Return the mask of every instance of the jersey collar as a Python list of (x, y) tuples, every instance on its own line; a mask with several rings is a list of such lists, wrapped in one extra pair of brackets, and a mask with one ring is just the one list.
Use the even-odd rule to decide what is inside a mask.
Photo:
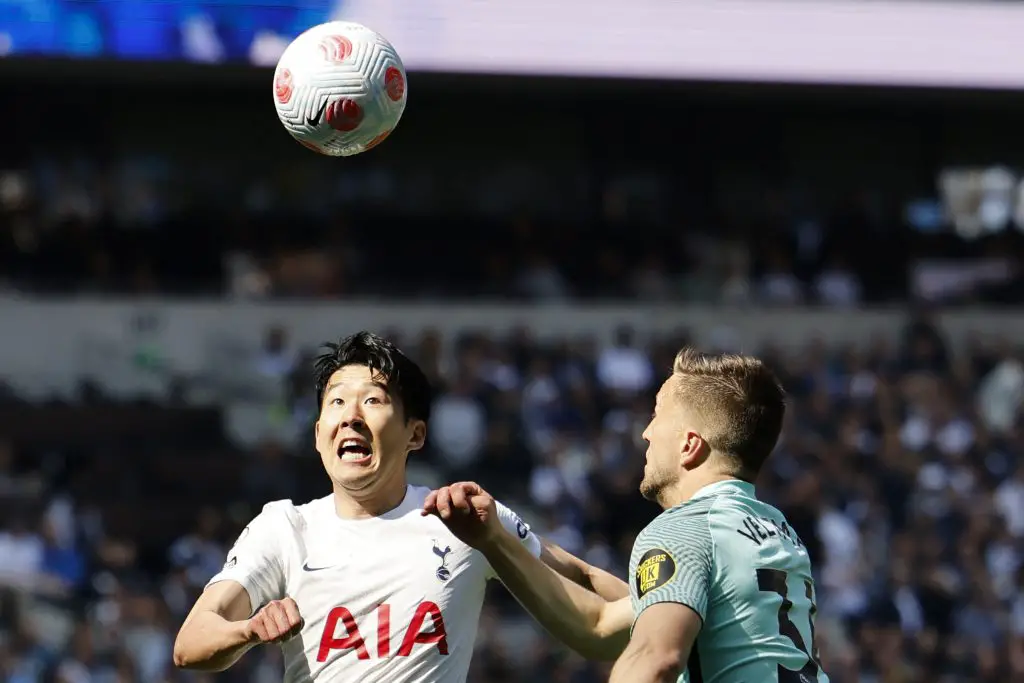
[(407, 484), (405, 495), (401, 502), (397, 506), (386, 512), (377, 516), (361, 518), (343, 518), (338, 516), (334, 510), (334, 494), (327, 496), (324, 500), (328, 501), (331, 512), (331, 516), (337, 523), (347, 525), (357, 524), (362, 525), (397, 519), (398, 519), (421, 506), (414, 496), (414, 490), (412, 486)]
[(755, 493), (755, 487), (752, 483), (736, 479), (729, 479), (710, 484), (699, 489), (690, 499), (691, 501), (717, 494), (732, 494), (753, 497)]

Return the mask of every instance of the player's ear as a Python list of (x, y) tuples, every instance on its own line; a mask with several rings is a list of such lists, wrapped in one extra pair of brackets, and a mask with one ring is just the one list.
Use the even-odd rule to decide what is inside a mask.
[(319, 437), (320, 426), (320, 422), (318, 418), (317, 420), (314, 424), (314, 433), (315, 441), (318, 441)]
[(687, 470), (693, 469), (703, 463), (709, 453), (709, 449), (707, 443), (703, 438), (701, 434), (693, 430), (684, 430), (681, 435), (680, 446), (680, 463), (683, 468)]
[(409, 451), (416, 451), (422, 449), (425, 443), (426, 435), (426, 423), (422, 420), (414, 420), (412, 423), (412, 429), (407, 447)]

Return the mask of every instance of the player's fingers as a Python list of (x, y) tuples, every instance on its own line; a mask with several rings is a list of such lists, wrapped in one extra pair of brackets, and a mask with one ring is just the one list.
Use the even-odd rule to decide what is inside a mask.
[(422, 516), (429, 516), (431, 515), (440, 517), (440, 512), (438, 506), (438, 498), (439, 490), (432, 490), (425, 499), (421, 513)]
[(469, 495), (477, 495), (486, 493), (480, 485), (475, 482), (465, 482), (464, 488)]
[(281, 637), (287, 637), (298, 621), (297, 609), (296, 612), (296, 618), (293, 622), (292, 615), (287, 612), (283, 603), (281, 603), (276, 613), (278, 626), (281, 632)]
[(276, 603), (274, 608), (269, 615), (273, 620), (276, 632), (275, 638), (279, 638), (287, 634), (291, 629), (293, 625), (289, 620), (281, 603)]
[(424, 500), (423, 507), (421, 514), (425, 516), (430, 514), (436, 510), (437, 492), (436, 490), (431, 490)]
[(294, 600), (289, 597), (282, 601), (282, 607), (291, 631), (296, 627), (301, 624), (302, 620), (298, 607)]
[(495, 506), (495, 501), (490, 495), (484, 494), (477, 494), (470, 497), (469, 502), (473, 509), (478, 510), (488, 510)]
[(262, 618), (262, 614), (256, 614), (250, 621), (250, 626), (252, 631), (259, 640), (261, 642), (266, 642), (270, 639), (268, 633)]
[(286, 639), (290, 639), (300, 634), (304, 627), (304, 620), (300, 618), (299, 622), (286, 634)]
[(469, 512), (471, 509), (467, 498), (466, 491), (462, 486), (454, 486), (451, 491), (451, 500), (453, 511), (464, 514)]
[(437, 508), (439, 513), (442, 518), (447, 519), (451, 514), (451, 492), (449, 487), (443, 487), (438, 491), (437, 500)]
[(271, 642), (277, 638), (280, 634), (275, 620), (272, 614), (272, 611), (269, 606), (264, 608), (257, 617), (259, 626), (257, 630), (263, 642)]
[(451, 485), (451, 488), (457, 488), (461, 489), (469, 495), (482, 492), (483, 490), (476, 482), (468, 481), (462, 481)]

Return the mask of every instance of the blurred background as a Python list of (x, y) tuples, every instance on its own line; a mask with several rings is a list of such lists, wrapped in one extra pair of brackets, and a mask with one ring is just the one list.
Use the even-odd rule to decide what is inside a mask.
[[(432, 0), (312, 1), (0, 0), (0, 422), (0, 682), (9, 683), (279, 682), (279, 652), (262, 647), (224, 675), (174, 672), (169, 647), (185, 613), (243, 525), (271, 498), (303, 501), (330, 493), (310, 438), (315, 409), (310, 360), (318, 344), (364, 328), (388, 334), (423, 365), (439, 388), (428, 448), (411, 459), (410, 480), (430, 486), (461, 478), (477, 479), (567, 549), (623, 577), (634, 535), (658, 512), (636, 492), (653, 393), (680, 345), (761, 354), (778, 369), (791, 399), (781, 445), (759, 481), (760, 495), (783, 509), (813, 555), (819, 600), (816, 635), (833, 683), (1002, 683), (1024, 680), (1024, 354), (1022, 245), (1024, 241), (1024, 2), (703, 0), (560, 1)], [(361, 21), (389, 36), (409, 68), (410, 103), (395, 135), (373, 152), (344, 160), (321, 158), (290, 140), (273, 113), (270, 66), (293, 35), (333, 16)], [(537, 630), (499, 586), (482, 617), (471, 682), (585, 683), (603, 680), (607, 669), (573, 657)]]

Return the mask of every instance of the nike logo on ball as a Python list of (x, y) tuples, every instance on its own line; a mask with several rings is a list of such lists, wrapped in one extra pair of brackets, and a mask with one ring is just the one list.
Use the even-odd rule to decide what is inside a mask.
[(315, 126), (319, 125), (322, 116), (328, 104), (326, 98), (321, 104), (319, 109), (313, 117), (307, 117), (306, 121), (309, 126)]

